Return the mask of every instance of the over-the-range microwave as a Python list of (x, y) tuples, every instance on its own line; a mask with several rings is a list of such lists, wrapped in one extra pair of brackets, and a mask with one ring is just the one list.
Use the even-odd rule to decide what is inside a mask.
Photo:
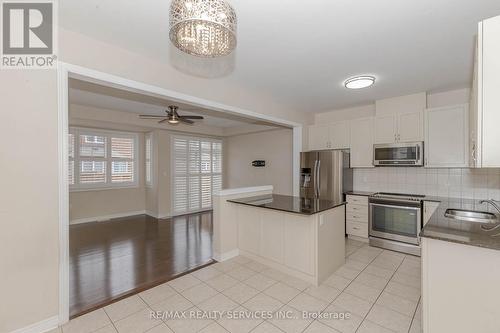
[(374, 146), (374, 166), (423, 166), (423, 142), (413, 142), (409, 143), (376, 144)]

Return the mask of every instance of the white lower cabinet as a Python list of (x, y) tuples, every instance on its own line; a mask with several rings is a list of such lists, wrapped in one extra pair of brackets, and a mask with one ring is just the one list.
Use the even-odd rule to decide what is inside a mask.
[(367, 239), (368, 237), (368, 220), (369, 216), (368, 205), (368, 197), (366, 196), (347, 195), (346, 218), (346, 232), (348, 235), (362, 238)]
[(362, 223), (350, 221), (347, 221), (346, 228), (346, 233), (349, 235), (365, 238), (368, 238), (368, 224), (366, 223)]
[(426, 238), (422, 238), (422, 328), (424, 333), (469, 333), (473, 332), (490, 333), (498, 333), (500, 326), (500, 308), (499, 304), (500, 294), (500, 264), (500, 251), (491, 249)]

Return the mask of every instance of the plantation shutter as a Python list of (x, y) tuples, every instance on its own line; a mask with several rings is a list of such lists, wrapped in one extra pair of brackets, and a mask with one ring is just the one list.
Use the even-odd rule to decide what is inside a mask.
[(174, 215), (203, 210), (212, 209), (212, 196), (214, 192), (220, 190), (222, 186), (222, 141), (210, 139), (174, 136), (172, 140), (173, 158), (173, 181), (174, 185), (173, 202)]
[(175, 137), (173, 142), (174, 162), (174, 206), (173, 204), (174, 213), (182, 213), (188, 211), (188, 176), (188, 140), (183, 138)]
[(70, 186), (75, 184), (75, 138), (74, 134), (70, 133), (68, 135), (68, 158), (69, 156), (68, 165), (68, 182)]
[(152, 165), (152, 137), (151, 133), (147, 133), (145, 137), (145, 182), (147, 186), (152, 186), (152, 172), (153, 174)]

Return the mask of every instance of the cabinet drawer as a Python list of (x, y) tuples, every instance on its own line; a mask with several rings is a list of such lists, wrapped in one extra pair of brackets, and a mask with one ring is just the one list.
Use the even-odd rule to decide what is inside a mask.
[(362, 223), (367, 224), (368, 222), (368, 216), (353, 215), (348, 213), (347, 215), (346, 213), (346, 220), (358, 223)]
[(368, 224), (364, 223), (360, 223), (349, 221), (347, 221), (346, 226), (346, 232), (348, 235), (352, 235), (365, 238), (368, 238)]
[(362, 205), (351, 204), (347, 204), (346, 210), (347, 214), (350, 214), (362, 216), (368, 216), (368, 206)]
[(366, 196), (361, 196), (347, 195), (346, 197), (349, 204), (363, 205), (368, 206), (368, 197)]

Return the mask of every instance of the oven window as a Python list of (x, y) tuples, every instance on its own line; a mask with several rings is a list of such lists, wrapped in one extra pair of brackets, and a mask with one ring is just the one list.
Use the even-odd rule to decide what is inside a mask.
[(413, 237), (417, 237), (417, 227), (419, 223), (417, 210), (412, 209), (391, 207), (379, 205), (372, 205), (372, 230), (380, 232), (415, 238)]
[(387, 160), (417, 160), (417, 147), (395, 147), (393, 148), (375, 148), (375, 159), (380, 161)]

